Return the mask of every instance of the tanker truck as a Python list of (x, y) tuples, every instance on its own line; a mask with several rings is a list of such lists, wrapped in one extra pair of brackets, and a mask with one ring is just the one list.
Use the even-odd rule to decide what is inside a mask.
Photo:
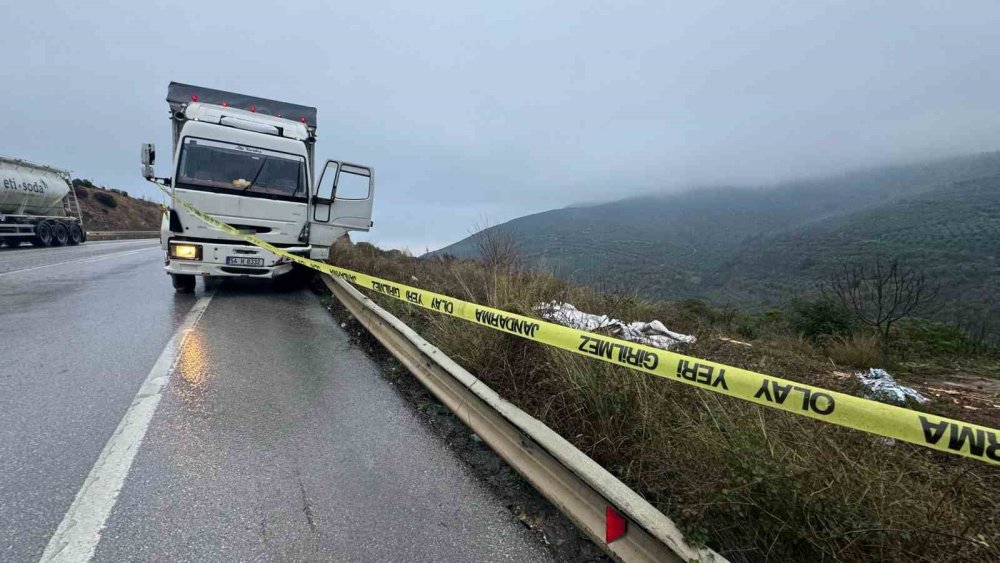
[(33, 163), (20, 159), (0, 156), (0, 243), (10, 247), (16, 247), (26, 242), (42, 247), (80, 244), (85, 238), (79, 204), (71, 185), (69, 172), (54, 167)]
[(331, 243), (347, 232), (370, 230), (374, 192), (374, 175), (372, 167), (328, 159), (314, 181), (317, 108), (230, 92), (173, 82), (168, 85), (167, 99), (173, 136), (171, 177), (154, 177), (155, 146), (144, 143), (141, 152), (143, 177), (167, 187), (172, 197), (161, 224), (161, 245), (165, 253), (165, 269), (178, 293), (193, 292), (196, 278), (242, 277), (271, 279), (289, 274), (297, 263), (213, 228), (189, 212), (175, 200), (185, 202), (246, 234), (251, 234), (291, 254), (318, 260), (326, 260)]

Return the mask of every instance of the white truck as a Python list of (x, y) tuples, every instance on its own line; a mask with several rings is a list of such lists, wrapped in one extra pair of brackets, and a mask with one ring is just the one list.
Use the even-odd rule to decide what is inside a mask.
[[(169, 186), (173, 197), (183, 200), (203, 212), (293, 254), (320, 260), (327, 259), (330, 245), (349, 230), (365, 231), (370, 230), (374, 192), (374, 174), (371, 167), (328, 159), (315, 182), (316, 108), (172, 82), (167, 95), (173, 132), (173, 156), (172, 177), (158, 178), (154, 176), (155, 148), (151, 143), (142, 146), (143, 177)], [(196, 277), (235, 277), (274, 278), (290, 273), (296, 263), (210, 227), (171, 200), (161, 225), (161, 245), (166, 253), (165, 268), (178, 292), (188, 293), (194, 290)]]
[(72, 189), (69, 172), (61, 169), (9, 157), (0, 156), (0, 244), (15, 248), (26, 241), (40, 247), (70, 245), (77, 245), (85, 241), (86, 237), (76, 192)]

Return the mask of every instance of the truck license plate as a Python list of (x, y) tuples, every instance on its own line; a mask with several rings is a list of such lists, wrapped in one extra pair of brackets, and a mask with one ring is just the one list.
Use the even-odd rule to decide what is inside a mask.
[(259, 267), (264, 265), (264, 259), (257, 257), (250, 257), (228, 256), (226, 259), (226, 264), (233, 266), (240, 266)]

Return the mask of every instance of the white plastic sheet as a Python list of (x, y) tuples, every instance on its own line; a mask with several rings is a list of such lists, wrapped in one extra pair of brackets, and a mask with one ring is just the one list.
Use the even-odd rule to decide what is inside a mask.
[(578, 310), (572, 304), (554, 301), (550, 303), (538, 305), (535, 309), (547, 320), (589, 332), (600, 330), (621, 339), (666, 350), (670, 350), (681, 344), (691, 344), (697, 341), (694, 336), (678, 333), (670, 330), (658, 320), (647, 322), (638, 321), (629, 323), (603, 315), (590, 314)]
[(866, 372), (858, 372), (854, 375), (868, 388), (872, 397), (876, 399), (905, 405), (906, 397), (910, 397), (920, 403), (928, 403), (930, 399), (923, 395), (918, 391), (910, 387), (900, 385), (890, 374), (883, 369), (877, 368), (871, 368)]

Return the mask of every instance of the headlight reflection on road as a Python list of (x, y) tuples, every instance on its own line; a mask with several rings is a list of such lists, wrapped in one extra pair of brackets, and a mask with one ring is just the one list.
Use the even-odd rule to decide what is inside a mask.
[(197, 407), (201, 405), (208, 376), (208, 367), (209, 363), (205, 346), (205, 340), (204, 332), (199, 330), (192, 330), (184, 340), (174, 371), (173, 392), (189, 405)]

